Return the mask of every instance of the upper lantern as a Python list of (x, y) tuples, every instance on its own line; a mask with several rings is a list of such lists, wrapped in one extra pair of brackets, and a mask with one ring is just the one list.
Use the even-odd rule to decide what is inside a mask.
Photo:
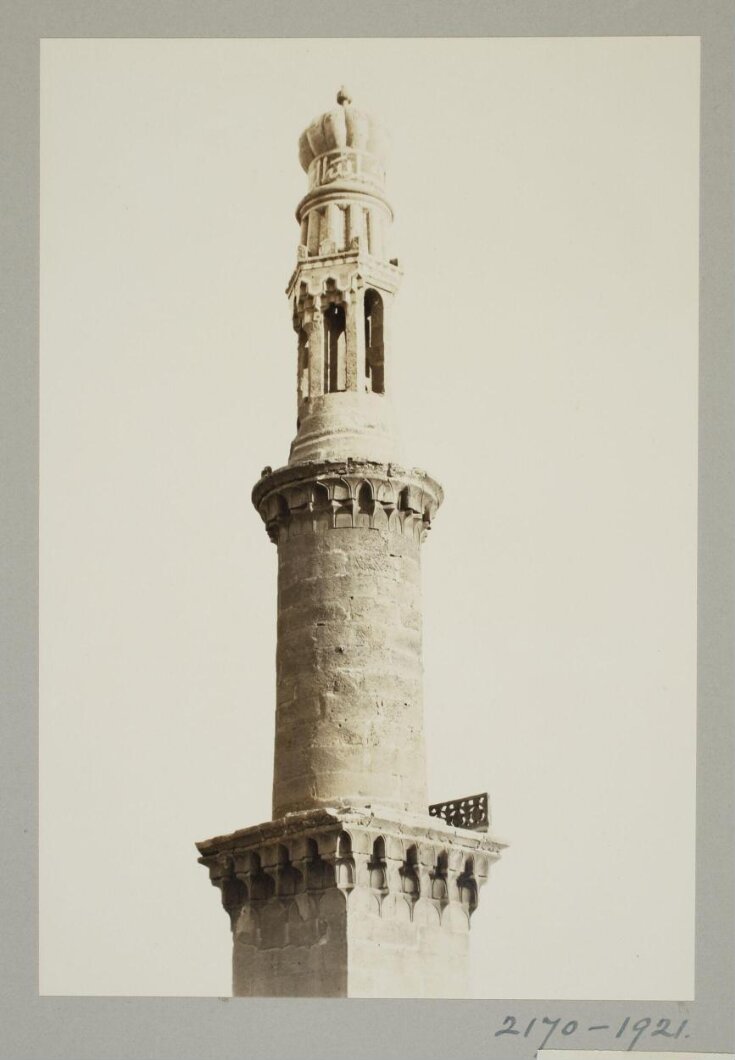
[(309, 176), (309, 187), (313, 188), (339, 180), (354, 181), (383, 187), (385, 176), (385, 165), (389, 144), (385, 130), (371, 115), (353, 106), (349, 93), (342, 87), (337, 95), (337, 107), (324, 113), (314, 120), (302, 134), (299, 141), (299, 161)]
[(384, 163), (388, 137), (373, 118), (352, 106), (348, 93), (342, 88), (337, 95), (338, 106), (315, 120), (300, 137), (300, 163), (309, 174), (309, 188), (295, 209), (300, 231), (296, 267), (286, 287), (298, 342), (297, 375), (297, 434), (291, 446), (290, 464), (322, 460), (365, 459), (399, 463), (395, 419), (389, 399), (391, 362), (390, 331), (393, 298), (402, 275), (396, 258), (391, 258), (389, 235), (392, 211), (384, 192)]

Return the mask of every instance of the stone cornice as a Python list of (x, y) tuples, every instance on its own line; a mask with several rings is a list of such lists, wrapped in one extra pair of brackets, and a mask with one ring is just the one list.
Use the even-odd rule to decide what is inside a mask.
[(310, 296), (317, 297), (324, 292), (324, 271), (332, 271), (335, 277), (344, 280), (342, 289), (353, 286), (356, 278), (362, 279), (366, 286), (373, 286), (390, 293), (395, 293), (404, 271), (392, 261), (387, 262), (360, 249), (356, 249), (305, 257), (298, 261), (289, 279), (285, 292), (289, 298), (293, 295), (297, 281), (301, 279), (306, 279)]
[(345, 806), (341, 808), (323, 808), (289, 814), (280, 819), (197, 843), (200, 863), (209, 869), (211, 883), (218, 888), (235, 934), (254, 943), (261, 930), (261, 916), (272, 910), (282, 933), (287, 928), (289, 903), (305, 901), (313, 916), (317, 916), (322, 896), (329, 892), (347, 902), (347, 908), (384, 919), (400, 915), (412, 922), (417, 914), (424, 923), (428, 917), (446, 930), (466, 932), (491, 868), (507, 844), (493, 836), (447, 826), (428, 816), (396, 813), (387, 810)]
[(367, 185), (355, 180), (344, 179), (337, 180), (332, 183), (313, 188), (299, 201), (295, 212), (296, 218), (300, 224), (307, 209), (323, 205), (331, 201), (342, 201), (346, 199), (355, 198), (369, 206), (373, 202), (386, 210), (392, 222), (394, 215), (392, 207), (385, 195), (373, 185)]
[[(275, 471), (267, 468), (252, 490), (252, 501), (262, 518), (271, 539), (277, 543), (282, 533), (297, 523), (296, 532), (334, 528), (365, 527), (393, 532), (423, 540), (443, 499), (443, 491), (439, 484), (421, 469), (406, 469), (396, 464), (362, 460), (312, 462), (287, 465)], [(367, 509), (360, 503), (361, 491), (366, 484), (370, 498)]]
[(257, 509), (268, 493), (289, 486), (316, 481), (322, 478), (358, 478), (363, 479), (376, 478), (394, 481), (416, 486), (426, 492), (432, 499), (437, 509), (444, 499), (443, 488), (421, 468), (406, 468), (398, 464), (375, 461), (349, 459), (345, 461), (320, 461), (285, 465), (275, 470), (265, 469), (252, 491), (252, 502)]
[(196, 846), (203, 859), (223, 854), (238, 849), (247, 849), (275, 841), (284, 842), (309, 834), (332, 830), (336, 827), (346, 830), (351, 826), (371, 829), (382, 834), (414, 841), (419, 833), (421, 838), (438, 844), (448, 843), (468, 851), (480, 851), (498, 857), (509, 844), (490, 833), (481, 833), (468, 829), (455, 828), (434, 817), (405, 813), (398, 814), (386, 809), (345, 806), (317, 808), (288, 814), (281, 818), (265, 822), (224, 835), (197, 842)]

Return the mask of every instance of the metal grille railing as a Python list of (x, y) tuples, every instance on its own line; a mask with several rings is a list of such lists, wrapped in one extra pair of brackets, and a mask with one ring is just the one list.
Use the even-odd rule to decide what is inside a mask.
[(430, 815), (444, 820), (451, 826), (483, 831), (487, 831), (489, 826), (489, 817), (488, 794), (482, 793), (474, 795), (431, 805), (428, 808)]

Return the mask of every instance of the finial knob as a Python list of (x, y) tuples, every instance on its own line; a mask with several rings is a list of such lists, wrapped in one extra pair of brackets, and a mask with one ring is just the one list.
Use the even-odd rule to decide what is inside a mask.
[(337, 94), (337, 102), (341, 105), (350, 104), (352, 100), (351, 96), (343, 84), (340, 88)]

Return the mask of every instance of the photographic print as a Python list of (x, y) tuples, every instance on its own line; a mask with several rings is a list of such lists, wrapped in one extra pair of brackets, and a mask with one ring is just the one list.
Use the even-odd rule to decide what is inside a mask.
[(694, 997), (699, 253), (699, 39), (691, 36), (565, 38), (47, 39), (41, 48), (41, 321), (40, 992), (45, 995), (689, 1000)]

